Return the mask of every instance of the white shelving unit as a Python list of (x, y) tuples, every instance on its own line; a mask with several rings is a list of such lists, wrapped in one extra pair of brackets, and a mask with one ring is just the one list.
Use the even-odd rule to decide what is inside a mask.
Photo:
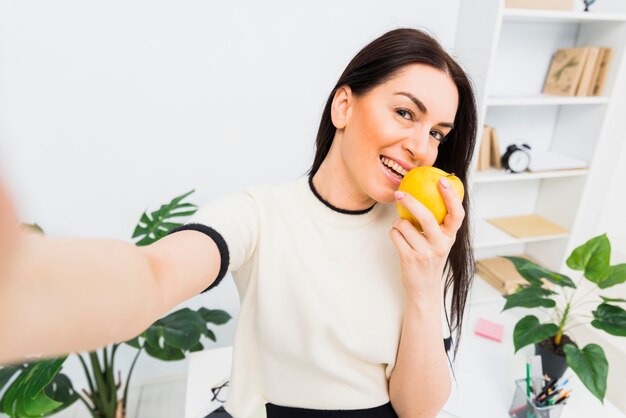
[[(503, 0), (484, 0), (479, 5), (472, 2), (461, 2), (454, 55), (470, 73), (476, 89), (480, 126), (486, 123), (498, 129), (501, 155), (511, 143), (529, 143), (533, 150), (553, 152), (584, 160), (588, 167), (583, 169), (513, 174), (494, 169), (471, 173), (469, 184), (472, 209), (472, 233), (476, 259), (498, 255), (528, 254), (547, 267), (568, 274), (565, 259), (574, 248), (591, 238), (609, 186), (605, 180), (609, 178), (621, 152), (625, 152), (626, 112), (626, 70), (624, 49), (626, 44), (626, 1), (604, 0), (587, 12), (582, 11), (582, 0), (573, 11), (558, 11), (506, 8)], [(560, 47), (599, 46), (613, 48), (613, 56), (603, 94), (597, 97), (566, 97), (541, 94), (542, 87), (554, 52)], [(521, 239), (515, 238), (489, 223), (488, 218), (536, 214), (567, 229), (569, 233)], [(480, 144), (476, 145), (473, 168), (475, 169)]]

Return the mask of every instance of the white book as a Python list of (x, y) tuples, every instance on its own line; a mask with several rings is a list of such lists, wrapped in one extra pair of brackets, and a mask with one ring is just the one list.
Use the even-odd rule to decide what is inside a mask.
[(587, 161), (549, 151), (532, 150), (529, 168), (529, 171), (533, 172), (558, 170), (567, 169), (575, 169), (588, 168), (589, 164)]

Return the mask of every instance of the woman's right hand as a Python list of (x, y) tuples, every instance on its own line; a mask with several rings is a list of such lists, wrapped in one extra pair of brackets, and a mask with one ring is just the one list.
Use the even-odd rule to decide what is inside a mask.
[(16, 247), (18, 238), (18, 220), (14, 206), (3, 183), (0, 180), (0, 282), (4, 279), (3, 274), (6, 274), (6, 268), (8, 267), (12, 254)]

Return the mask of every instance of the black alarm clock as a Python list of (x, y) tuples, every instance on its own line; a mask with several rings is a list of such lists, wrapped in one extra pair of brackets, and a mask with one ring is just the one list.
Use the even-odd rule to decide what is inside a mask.
[(502, 165), (508, 172), (519, 173), (528, 170), (530, 163), (530, 152), (531, 147), (527, 144), (512, 144), (507, 147), (506, 152), (502, 155), (501, 160)]

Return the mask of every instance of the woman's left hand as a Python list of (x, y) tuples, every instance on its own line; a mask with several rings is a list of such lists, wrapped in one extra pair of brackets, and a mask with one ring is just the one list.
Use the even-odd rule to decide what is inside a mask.
[(407, 296), (419, 299), (441, 294), (441, 280), (448, 255), (456, 239), (456, 235), (462, 224), (465, 214), (460, 197), (449, 185), (445, 187), (443, 183), (445, 180), (441, 179), (438, 184), (448, 212), (440, 226), (431, 211), (410, 194), (396, 191), (396, 200), (406, 208), (418, 221), (423, 229), (423, 233), (419, 232), (408, 220), (399, 218), (394, 221), (389, 234), (400, 256), (403, 284), (407, 292)]

